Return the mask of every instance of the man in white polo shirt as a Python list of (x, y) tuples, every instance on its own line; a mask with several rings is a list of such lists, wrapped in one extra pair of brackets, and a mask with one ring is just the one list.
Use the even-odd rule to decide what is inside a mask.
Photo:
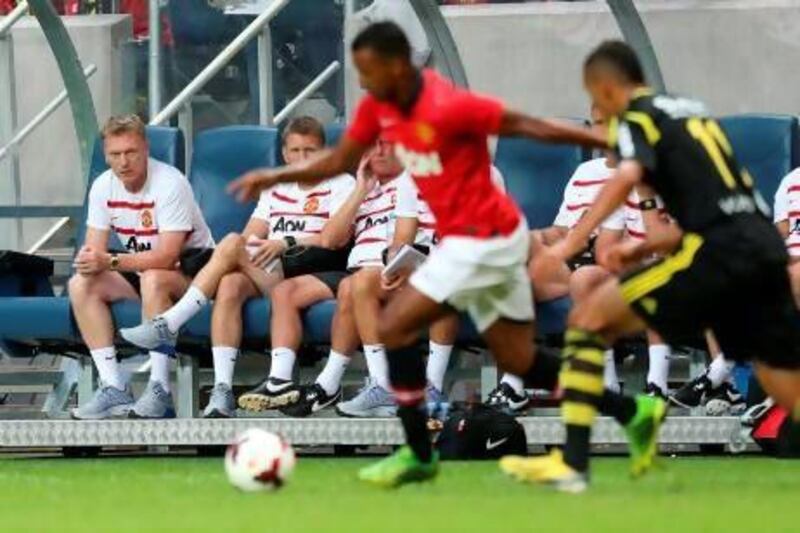
[[(128, 415), (135, 418), (169, 418), (175, 415), (169, 380), (170, 357), (174, 357), (174, 344), (160, 346), (150, 351), (151, 375), (147, 388), (135, 404), (129, 386), (119, 366), (114, 345), (114, 327), (109, 304), (122, 299), (141, 299), (144, 317), (151, 317), (167, 308), (186, 291), (190, 281), (177, 268), (182, 250), (189, 248), (209, 248), (214, 246), (214, 241), (194, 198), (190, 185), (182, 173), (173, 167), (148, 157), (148, 146), (143, 123), (135, 114), (110, 118), (102, 130), (106, 160), (111, 168), (96, 179), (90, 191), (85, 240), (75, 259), (75, 273), (69, 283), (69, 295), (78, 326), (98, 371), (101, 383), (93, 399), (72, 412), (74, 419), (98, 419)], [(115, 253), (109, 250), (108, 241), (112, 232), (116, 235), (128, 253)]]

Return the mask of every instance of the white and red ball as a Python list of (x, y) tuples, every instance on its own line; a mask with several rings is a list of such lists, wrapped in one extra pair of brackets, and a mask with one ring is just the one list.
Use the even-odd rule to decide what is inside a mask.
[(277, 435), (261, 429), (251, 428), (239, 435), (235, 441), (228, 446), (225, 457), (225, 468), (228, 478), (232, 485), (243, 491), (250, 492), (275, 490), (282, 487), (288, 479), (295, 466), (296, 460), (294, 451), (290, 444), (281, 437)]

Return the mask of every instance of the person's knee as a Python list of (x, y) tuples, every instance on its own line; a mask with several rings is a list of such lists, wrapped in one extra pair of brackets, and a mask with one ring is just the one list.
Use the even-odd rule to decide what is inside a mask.
[(363, 269), (353, 275), (350, 289), (354, 298), (377, 298), (380, 290), (380, 272), (370, 269)]
[(569, 326), (575, 328), (598, 333), (603, 333), (608, 324), (602, 309), (595, 306), (584, 303), (573, 306), (569, 314), (568, 321)]
[(608, 273), (602, 267), (596, 266), (587, 266), (577, 269), (570, 277), (569, 285), (571, 298), (576, 301), (580, 301), (586, 298), (591, 291), (601, 282), (608, 277)]
[(249, 280), (241, 274), (237, 273), (233, 274), (229, 274), (223, 277), (220, 282), (215, 300), (215, 305), (241, 305), (249, 296)]
[(72, 301), (78, 301), (86, 299), (91, 295), (94, 277), (84, 276), (80, 274), (74, 274), (68, 282), (68, 292), (69, 296)]
[(215, 251), (219, 253), (228, 253), (235, 252), (244, 247), (245, 243), (243, 236), (237, 233), (230, 233), (224, 237), (221, 242), (217, 244)]
[(381, 341), (388, 350), (400, 348), (408, 344), (408, 336), (405, 332), (401, 331), (396, 322), (391, 320), (384, 320), (386, 314), (382, 313), (378, 325), (378, 335)]
[(276, 285), (272, 291), (270, 297), (273, 309), (289, 307), (294, 305), (295, 294), (297, 290), (297, 283), (292, 279), (285, 280)]

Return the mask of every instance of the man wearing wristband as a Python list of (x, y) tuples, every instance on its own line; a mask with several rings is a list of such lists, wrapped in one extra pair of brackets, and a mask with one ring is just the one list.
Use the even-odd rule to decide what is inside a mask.
[[(75, 274), (69, 282), (69, 296), (79, 329), (99, 373), (100, 385), (93, 399), (71, 412), (74, 419), (99, 419), (127, 415), (146, 418), (166, 418), (175, 416), (169, 381), (170, 358), (174, 356), (174, 342), (159, 343), (150, 348), (151, 374), (147, 388), (135, 405), (129, 385), (119, 366), (114, 345), (114, 328), (109, 305), (115, 301), (141, 298), (144, 317), (152, 317), (167, 308), (186, 291), (190, 280), (176, 269), (181, 251), (187, 248), (212, 248), (214, 242), (186, 179), (177, 169), (148, 157), (148, 146), (143, 122), (135, 115), (111, 117), (102, 130), (106, 160), (111, 168), (96, 179), (89, 194), (86, 238), (74, 261)], [(108, 241), (112, 232), (122, 242), (128, 253), (119, 254), (109, 251)]]

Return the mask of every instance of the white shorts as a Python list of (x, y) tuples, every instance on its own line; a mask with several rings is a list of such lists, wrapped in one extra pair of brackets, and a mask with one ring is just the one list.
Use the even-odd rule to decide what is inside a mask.
[(534, 317), (533, 296), (526, 265), (530, 243), (527, 225), (524, 220), (510, 236), (485, 239), (457, 236), (447, 236), (431, 252), (430, 257), (411, 275), (410, 282), (413, 287), (438, 303), (446, 303), (469, 314), (479, 332), (483, 332), (501, 317), (522, 322), (532, 321)]

